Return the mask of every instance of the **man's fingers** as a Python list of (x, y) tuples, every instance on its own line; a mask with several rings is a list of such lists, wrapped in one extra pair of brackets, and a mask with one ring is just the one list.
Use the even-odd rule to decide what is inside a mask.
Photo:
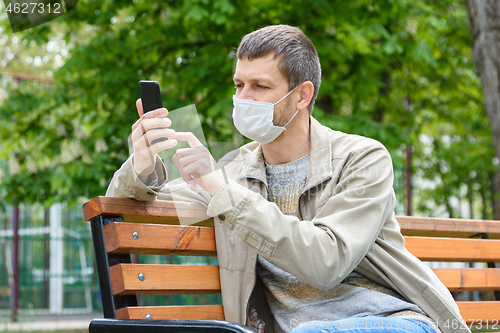
[(142, 156), (150, 156), (148, 155), (154, 156), (160, 152), (173, 148), (178, 144), (177, 140), (173, 139), (158, 142), (154, 142), (145, 135), (134, 147), (134, 154), (138, 154)]
[[(184, 167), (181, 165), (180, 160), (183, 160), (183, 163), (186, 162), (186, 157), (178, 157), (177, 152), (172, 156), (172, 160), (174, 163), (176, 168), (180, 173), (182, 179), (189, 184), (194, 186), (196, 183), (192, 177), (191, 174), (184, 172)], [(178, 151), (181, 149), (177, 150)]]
[(150, 149), (152, 154), (155, 155), (162, 151), (164, 151), (172, 148), (176, 146), (177, 144), (177, 140), (173, 139), (163, 141), (154, 143), (155, 144), (150, 144), (149, 150)]
[[(139, 124), (143, 121), (147, 119), (159, 118), (163, 118), (167, 116), (169, 111), (165, 108), (160, 108), (155, 110), (154, 110), (141, 115), (141, 117), (136, 121), (132, 127), (132, 130), (135, 130)], [(142, 110), (142, 103), (140, 103), (140, 98), (137, 103), (136, 101), (136, 105), (138, 108), (138, 113), (141, 114)], [(139, 103), (141, 108), (139, 111)], [(171, 125), (171, 120), (170, 123)]]
[(188, 184), (193, 185), (199, 184), (200, 181), (204, 183), (203, 177), (208, 175), (217, 170), (217, 165), (205, 147), (199, 147), (197, 148), (190, 148), (178, 149), (172, 159), (181, 176)]
[(178, 154), (177, 150), (176, 155), (177, 163), (180, 168), (184, 170), (188, 165), (195, 163), (204, 157), (207, 156), (201, 153), (192, 154), (184, 156)]
[(174, 134), (174, 130), (160, 129), (155, 129), (147, 131), (144, 135), (141, 135), (143, 129), (139, 128), (132, 134), (138, 136), (134, 139), (133, 139), (135, 150), (144, 148), (141, 145), (151, 146), (155, 140), (169, 138), (168, 140), (161, 140), (161, 142), (174, 140), (177, 145), (177, 140), (171, 139)]
[[(195, 179), (205, 175), (211, 172), (212, 171), (208, 172), (207, 171), (205, 167), (201, 161), (196, 161), (194, 162), (189, 164), (183, 169), (185, 173)], [(202, 173), (201, 169), (205, 171)]]
[(190, 185), (195, 185), (197, 184), (203, 187), (206, 180), (205, 176), (215, 171), (216, 167), (216, 164), (208, 149), (202, 145), (200, 141), (190, 132), (176, 132), (174, 138), (180, 141), (187, 141), (191, 148), (177, 149), (176, 153), (172, 158), (176, 168), (180, 173), (183, 180)]
[[(188, 157), (190, 158), (185, 160), (188, 161), (195, 159), (205, 159), (203, 158), (213, 159), (212, 156), (206, 147), (202, 146), (199, 147), (195, 148), (179, 148), (175, 153), (176, 162)], [(177, 139), (177, 134), (176, 132), (173, 138)], [(197, 158), (193, 158), (194, 155)]]
[(140, 117), (144, 119), (149, 119), (159, 117), (164, 117), (168, 114), (168, 110), (165, 108), (160, 108), (147, 112)]
[[(144, 112), (143, 108), (142, 99), (140, 98), (136, 100), (136, 106), (138, 113), (140, 117), (144, 116)], [(153, 110), (145, 113), (148, 114), (154, 112), (158, 110), (167, 110), (164, 108), (160, 108), (155, 110)]]
[(175, 137), (178, 141), (187, 141), (189, 145), (191, 148), (195, 148), (203, 146), (202, 144), (196, 137), (192, 132), (176, 132)]
[(174, 139), (170, 139), (160, 142), (156, 143), (152, 146), (154, 149), (154, 153), (156, 154), (162, 151), (164, 151), (168, 149), (170, 149), (176, 146), (178, 142)]
[(155, 118), (153, 119), (148, 119), (141, 122), (133, 129), (132, 136), (133, 141), (139, 140), (142, 135), (147, 132), (152, 131), (160, 130), (164, 137), (173, 137), (176, 132), (172, 129), (168, 129), (169, 124), (171, 122), (164, 118)]
[(138, 125), (141, 122), (147, 119), (158, 118), (163, 118), (167, 116), (168, 112), (168, 110), (164, 108), (160, 108), (146, 113), (147, 114), (143, 114), (134, 124), (132, 128), (135, 129)]

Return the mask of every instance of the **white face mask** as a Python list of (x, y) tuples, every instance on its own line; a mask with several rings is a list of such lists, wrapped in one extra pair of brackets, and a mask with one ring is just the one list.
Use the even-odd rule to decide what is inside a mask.
[(286, 128), (285, 128), (292, 120), (298, 112), (300, 110), (297, 110), (290, 120), (283, 126), (277, 126), (273, 124), (274, 106), (282, 101), (295, 90), (299, 86), (297, 86), (276, 103), (260, 102), (258, 101), (239, 99), (233, 94), (233, 117), (234, 125), (241, 134), (250, 139), (258, 142), (262, 144), (266, 144), (271, 142), (277, 138)]

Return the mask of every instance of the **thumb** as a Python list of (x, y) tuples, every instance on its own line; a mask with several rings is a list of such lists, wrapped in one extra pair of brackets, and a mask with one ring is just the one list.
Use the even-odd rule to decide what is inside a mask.
[(141, 98), (140, 98), (136, 100), (136, 107), (140, 118), (141, 117), (142, 117), (144, 113), (143, 111), (142, 100)]

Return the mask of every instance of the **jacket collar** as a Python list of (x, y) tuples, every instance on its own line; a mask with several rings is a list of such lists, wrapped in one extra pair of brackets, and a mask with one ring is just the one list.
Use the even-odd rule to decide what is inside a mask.
[[(305, 189), (308, 189), (321, 183), (332, 176), (332, 146), (328, 128), (322, 125), (314, 118), (310, 115), (310, 139), (311, 145)], [(241, 178), (255, 178), (267, 185), (265, 166), (262, 150), (262, 146), (260, 143), (256, 149), (252, 150), (245, 161)]]

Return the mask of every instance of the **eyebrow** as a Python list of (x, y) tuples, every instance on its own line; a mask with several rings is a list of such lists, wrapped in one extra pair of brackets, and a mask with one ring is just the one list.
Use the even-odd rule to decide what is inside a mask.
[[(255, 78), (248, 80), (253, 83), (254, 82), (260, 82), (265, 83), (271, 85), (273, 85), (273, 82), (269, 79), (261, 77), (262, 78)], [(233, 81), (242, 81), (242, 80), (235, 76), (233, 77)]]

